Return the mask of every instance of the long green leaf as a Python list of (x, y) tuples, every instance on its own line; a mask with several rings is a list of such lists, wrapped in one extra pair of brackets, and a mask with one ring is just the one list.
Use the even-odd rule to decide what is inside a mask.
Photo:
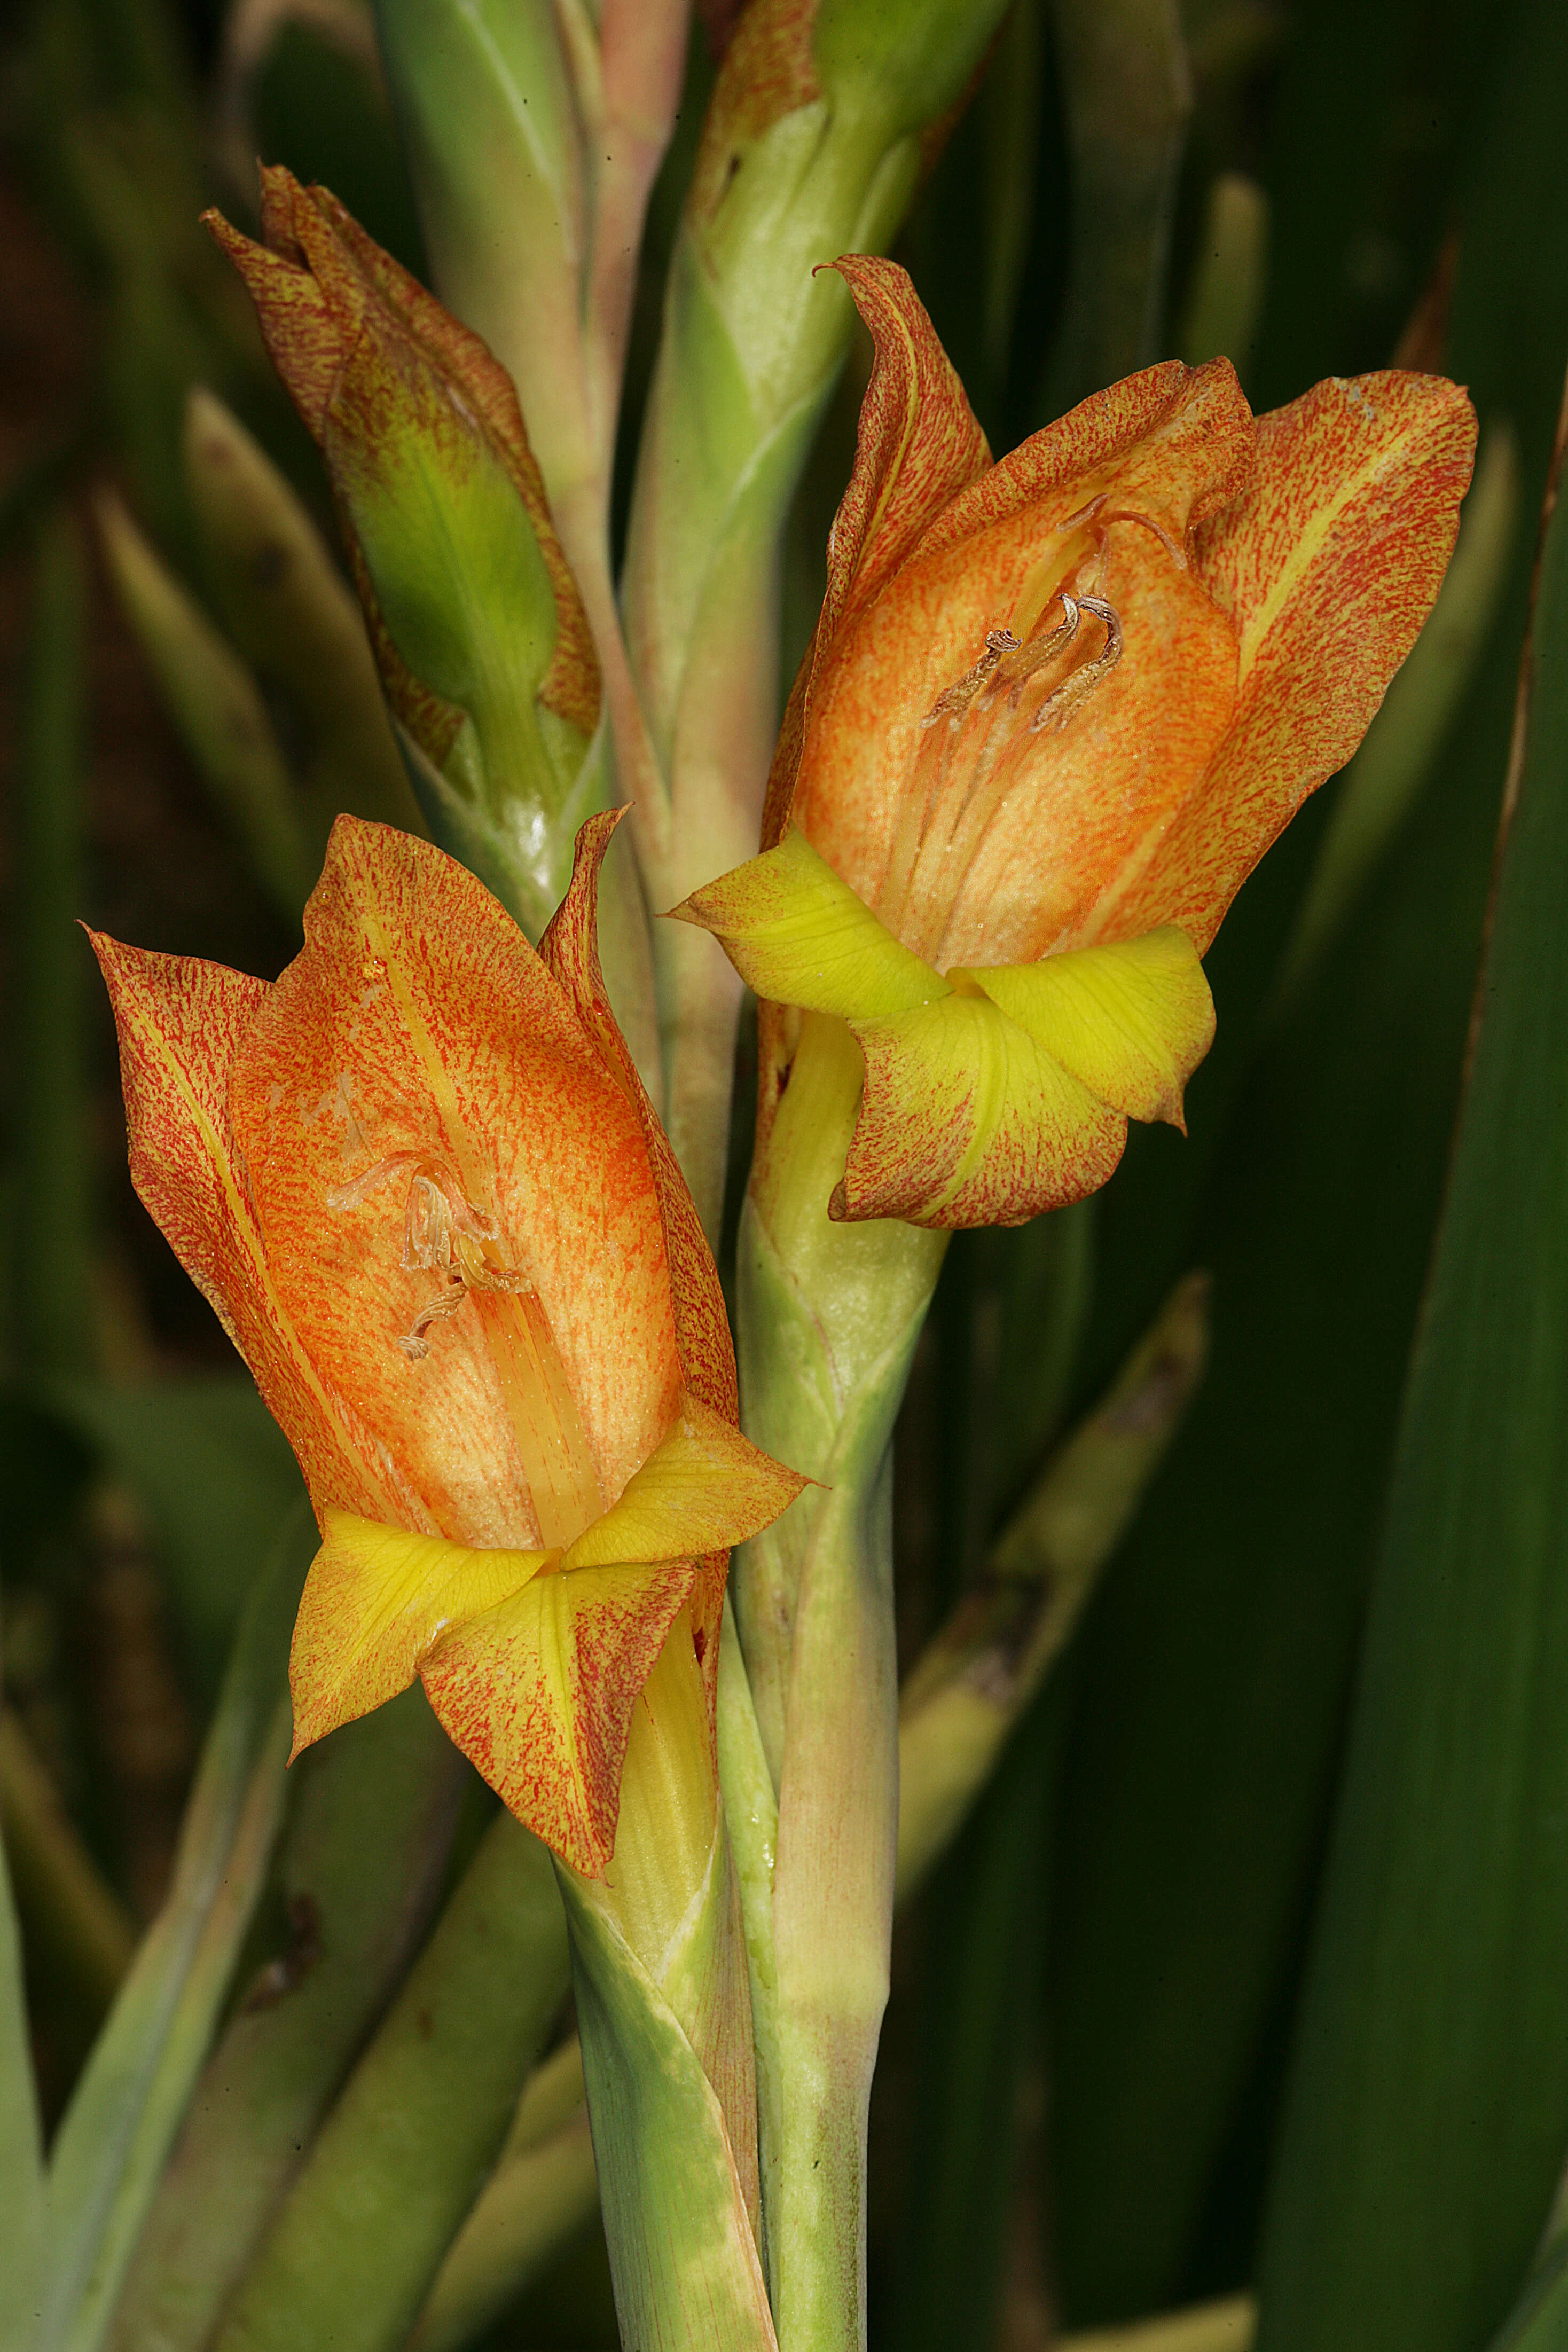
[(1094, 391), (1147, 364), (1159, 354), (1165, 291), (1165, 270), (1179, 172), (1192, 102), (1191, 74), (1178, 10), (1172, 0), (1056, 0), (1054, 17), (1065, 89), (1073, 167), (1073, 244), (1066, 309), (1044, 391), (1043, 415), (1057, 416)]
[(38, 2352), (92, 2352), (104, 2337), (119, 2286), (186, 2105), (267, 1870), (281, 1805), (290, 1725), (286, 1675), (289, 1635), (315, 1530), (297, 1522), (279, 1538), (271, 1570), (251, 1601), (207, 1742), (184, 1827), (170, 1897), (142, 1948), (60, 2126), (51, 2155), (49, 2264)]
[(289, 1943), (262, 1968), (205, 2069), (119, 2304), (111, 2344), (126, 2352), (155, 2341), (163, 2352), (198, 2352), (270, 2221), (345, 2074), (395, 1991), (436, 1901), (462, 1789), (474, 1776), (437, 1723), (418, 1685), (366, 1717), (343, 1727), (302, 1759), (277, 1876), (289, 1923)]
[(47, 2196), (18, 1930), (4, 1845), (0, 1843), (0, 2211), (5, 2215), (8, 2255), (0, 2268), (0, 2352), (26, 2352), (33, 2338), (38, 2285), (47, 2241)]
[[(1568, 511), (1559, 507), (1545, 531), (1472, 1067), (1432, 1281), (1415, 1354), (1361, 1672), (1352, 1737), (1304, 2002), (1265, 2248), (1259, 2352), (1466, 2352), (1505, 2315), (1542, 2226), (1568, 2137), (1568, 1862), (1560, 1830), (1568, 1804), (1568, 1587), (1561, 1571), (1568, 1504)], [(1566, 407), (1548, 500), (1555, 501), (1568, 425)]]
[[(1276, 959), (1289, 921), (1276, 884), (1310, 838), (1299, 819), (1242, 895), (1210, 958), (1221, 1027), (1216, 1051), (1193, 1089), (1192, 1145), (1152, 1136), (1104, 1195), (1100, 1349), (1110, 1346), (1137, 1291), (1175, 1258), (1215, 1269), (1215, 1359), (1186, 1432), (1084, 1630), (1052, 1927), (1053, 2248), (1069, 2321), (1106, 2321), (1241, 2284), (1248, 2274), (1312, 1885), (1321, 1858), (1351, 1672), (1413, 1329), (1452, 1130), (1528, 587), (1528, 541), (1521, 537), (1503, 607), (1453, 734), (1406, 826), (1305, 993), (1234, 1098), (1199, 1213), (1173, 1241), (1168, 1219), (1205, 1139), (1203, 1078), (1246, 1037), (1249, 992), (1233, 952), (1267, 915)], [(1568, 93), (1568, 18), (1535, 0), (1466, 186), (1450, 362), (1488, 420), (1508, 416), (1519, 436), (1523, 513), (1540, 500), (1568, 336), (1568, 153), (1559, 130)]]
[(504, 1812), (491, 1824), (418, 1960), (338, 2099), (213, 2340), (222, 2352), (398, 2352), (506, 2135), (521, 2085), (567, 1987), (566, 1937), (548, 1853), (531, 1834)]

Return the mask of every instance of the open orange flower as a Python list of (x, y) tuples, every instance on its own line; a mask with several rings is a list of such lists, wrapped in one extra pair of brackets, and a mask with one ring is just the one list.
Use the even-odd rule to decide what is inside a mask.
[[(848, 1022), (865, 1058), (864, 1095), (834, 1216), (896, 1216), (935, 1226), (1017, 1222), (1095, 1190), (1120, 1159), (1129, 1116), (1182, 1122), (1182, 1089), (1213, 1038), (1213, 1008), (1199, 962), (1238, 887), (1301, 802), (1354, 751), (1441, 584), (1474, 452), (1474, 415), (1463, 392), (1443, 380), (1395, 372), (1321, 384), (1289, 407), (1255, 421), (1228, 363), (1154, 366), (1097, 395), (996, 464), (905, 273), (860, 256), (839, 261), (876, 347), (854, 472), (829, 542), (827, 597), (785, 719), (764, 822), (764, 854), (673, 910), (715, 931), (760, 997)], [(764, 1137), (795, 1032), (773, 1019), (762, 1108)]]
[(571, 889), (538, 951), (475, 878), (437, 849), (384, 827), (341, 818), (306, 919), (306, 948), (273, 987), (218, 967), (94, 940), (115, 1004), (136, 1187), (237, 1344), (300, 1460), (323, 1531), (295, 1627), (290, 1670), (298, 1749), (422, 1677), (439, 1718), (514, 1811), (580, 1871), (597, 1873), (612, 1853), (632, 1707), (683, 1612), (712, 1717), (727, 1549), (775, 1517), (801, 1486), (738, 1434), (734, 1362), (717, 1276), (684, 1185), (607, 1008), (595, 946), (597, 869), (616, 818), (584, 826)]

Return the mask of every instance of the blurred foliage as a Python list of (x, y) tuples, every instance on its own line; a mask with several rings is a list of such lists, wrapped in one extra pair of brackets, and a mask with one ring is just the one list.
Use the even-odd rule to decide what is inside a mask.
[[(1479, 1620), (1469, 1730), (1507, 1785), (1486, 1835), (1464, 1829), (1460, 1758), (1422, 1777), (1399, 1709), (1455, 1683), (1422, 1613), (1451, 1517), (1419, 1497), (1447, 1443), (1429, 1393), (1475, 1371), (1426, 1352), (1402, 1440), (1400, 1410), (1448, 1167), (1529, 601), (1531, 553), (1568, 351), (1568, 26), (1559, 0), (1199, 0), (1091, 11), (1079, 0), (1019, 0), (930, 175), (900, 247), (999, 451), (1110, 366), (1229, 344), (1256, 405), (1279, 404), (1321, 376), (1387, 365), (1412, 321), (1422, 362), (1447, 366), (1518, 449), (1518, 515), (1496, 610), (1468, 685), (1300, 987), (1276, 992), (1337, 788), (1306, 811), (1244, 892), (1210, 959), (1220, 1038), (1189, 1093), (1190, 1139), (1135, 1130), (1121, 1172), (1090, 1208), (954, 1246), (904, 1413), (899, 1512), (901, 1641), (911, 1654), (965, 1583), (1056, 1433), (1098, 1390), (1185, 1266), (1213, 1270), (1215, 1352), (1202, 1395), (1060, 1674), (1033, 1707), (958, 1848), (903, 1929), (874, 2111), (873, 2336), (879, 2348), (1043, 2343), (1051, 2313), (1084, 2327), (1237, 2289), (1254, 2279), (1267, 2205), (1270, 2283), (1298, 2275), (1309, 2217), (1373, 2178), (1388, 2200), (1327, 2231), (1341, 2267), (1313, 2258), (1325, 2318), (1266, 2325), (1266, 2345), (1394, 2352), (1395, 2307), (1421, 2314), (1424, 2352), (1481, 2352), (1521, 2290), (1568, 2125), (1557, 2076), (1565, 1977), (1551, 1859), (1518, 1902), (1533, 1932), (1469, 1948), (1422, 1931), (1433, 1887), (1474, 1880), (1560, 1798), (1551, 1742), (1500, 1763), (1515, 1717), (1486, 1714), (1491, 1685), (1531, 1670), (1527, 1638), (1489, 1671), (1509, 1587), (1488, 1580), (1489, 1530), (1510, 1512), (1552, 1528), (1550, 1449), (1510, 1462), (1507, 1492), (1452, 1570)], [(218, 574), (190, 474), (185, 407), (195, 383), (217, 394), (324, 532), (331, 516), (315, 457), (266, 366), (247, 302), (196, 224), (207, 203), (248, 216), (254, 152), (331, 184), (382, 243), (417, 270), (420, 230), (362, 8), (268, 12), (153, 0), (43, 0), (4, 35), (0, 464), (8, 1003), (1, 1202), (0, 1461), (6, 1695), (111, 1885), (131, 1892), (125, 1793), (109, 1763), (92, 1628), (106, 1570), (104, 1496), (131, 1513), (157, 1574), (153, 1641), (183, 1706), (210, 1721), (235, 1628), (300, 1495), (289, 1453), (128, 1192), (110, 1035), (71, 918), (274, 973), (291, 952), (292, 927), (154, 700), (91, 546), (90, 494), (112, 478), (166, 577), (245, 682), (289, 791), (350, 796)], [(1460, 2164), (1466, 2125), (1361, 2100), (1357, 2036), (1455, 2041), (1459, 1961), (1467, 2015), (1506, 2014), (1507, 2082), (1532, 2087), (1528, 2162), (1498, 2120)], [(1560, 1102), (1477, 1084), (1442, 1259), (1547, 1212), (1523, 1179)], [(786, 676), (815, 618), (826, 530), (849, 467), (865, 356), (853, 355), (798, 497), (784, 582)], [(712, 67), (699, 36), (679, 130), (650, 215), (616, 471), (620, 518), (657, 340), (660, 285)], [(601, 2348), (613, 2341), (600, 2239), (591, 2229), (489, 2342)], [(1508, 1339), (1556, 1260), (1520, 1241), (1482, 1269), (1489, 1385), (1507, 1400)], [(46, 2105), (58, 2116), (87, 2045), (81, 2001), (50, 1995), (20, 1891)], [(1515, 1052), (1539, 1082), (1568, 1055), (1557, 996), (1542, 997)], [(1549, 751), (1536, 751), (1534, 859), (1561, 882)], [(1368, 1943), (1399, 1954), (1399, 1996), (1363, 2008)], [(1560, 2257), (1506, 2341), (1546, 2345)], [(1383, 1538), (1374, 1628), (1346, 1764), (1363, 1617)], [(1561, 923), (1537, 908), (1533, 940), (1496, 950), (1540, 969)], [(260, 1964), (289, 1948), (256, 1870)], [(1311, 1988), (1287, 2135), (1279, 2137), (1305, 1979)], [(1424, 2256), (1448, 2335), (1405, 2293)], [(1464, 2283), (1436, 2259), (1471, 2233)]]

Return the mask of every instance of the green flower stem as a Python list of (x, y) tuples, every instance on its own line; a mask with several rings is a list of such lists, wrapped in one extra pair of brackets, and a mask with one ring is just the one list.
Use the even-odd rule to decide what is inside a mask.
[(222, 2352), (394, 2352), (404, 2345), (448, 2249), (504, 2141), (521, 2085), (566, 1990), (566, 1940), (547, 1851), (505, 1812), (489, 1829), (424, 1951), (322, 2128), (214, 2341)]
[(982, 1573), (908, 1676), (900, 1698), (898, 1900), (907, 1899), (949, 1845), (994, 1769), (1007, 1738), (1069, 1638), (1091, 1593), (1163, 1455), (1203, 1373), (1208, 1343), (1207, 1278), (1196, 1274), (1182, 1281), (1095, 1411), (1064, 1444), (994, 1544)]
[(20, 1912), (41, 1946), (96, 2019), (108, 2009), (130, 1965), (136, 1941), (136, 1929), (121, 1901), (103, 1877), (69, 1816), (14, 1710), (0, 1709), (0, 1823)]
[(343, 2076), (402, 1977), (437, 1898), (462, 1790), (473, 1777), (417, 1687), (339, 1732), (303, 1759), (279, 1874), (294, 1936), (289, 1949), (262, 1969), (205, 2068), (118, 2307), (111, 2346), (127, 2352), (154, 2341), (163, 2352), (200, 2352), (295, 2174)]
[[(740, 1345), (744, 1425), (756, 1443), (821, 1483), (737, 1555), (734, 1591), (761, 1745), (779, 1795), (772, 1911), (778, 2088), (777, 2147), (763, 2146), (763, 2172), (777, 2208), (766, 2216), (773, 2305), (782, 2352), (830, 2352), (864, 2343), (865, 2137), (869, 2090), (888, 1987), (898, 1803), (897, 1699), (889, 1515), (890, 1435), (911, 1359), (944, 1254), (946, 1236), (889, 1222), (834, 1225), (826, 1206), (843, 1167), (862, 1081), (858, 1051), (843, 1023), (807, 1015), (787, 1086), (753, 1178), (740, 1243)], [(738, 1816), (736, 1835), (745, 1837), (760, 1809)], [(742, 1886), (759, 1865), (754, 1856), (742, 1864)]]
[(609, 2254), (623, 2342), (643, 2352), (775, 2352), (758, 2242), (757, 2122), (751, 2015), (740, 1901), (717, 1785), (706, 1698), (685, 1611), (679, 1615), (634, 1712), (622, 1781), (614, 1859), (596, 1880), (557, 1864), (571, 1935), (576, 2004)]
[(777, 2026), (778, 2005), (773, 1904), (778, 1828), (778, 1801), (763, 1744), (730, 1599), (726, 1594), (717, 1712), (720, 1770), (738, 1881), (747, 1953), (757, 2084), (763, 2254), (771, 2279), (776, 2270), (767, 2228), (779, 2213), (782, 2189), (783, 2091)]
[[(512, 376), (555, 523), (596, 643), (617, 746), (623, 799), (637, 793), (641, 726), (610, 568), (609, 506), (623, 372), (646, 203), (679, 106), (689, 11), (684, 0), (614, 0), (594, 12), (558, 9), (544, 0), (458, 5), (458, 0), (376, 0), (377, 31), (416, 186), (436, 286), (445, 302), (482, 336)], [(657, 1101), (662, 1093), (647, 914), (628, 849), (611, 853), (602, 906), (605, 982), (639, 1068)]]

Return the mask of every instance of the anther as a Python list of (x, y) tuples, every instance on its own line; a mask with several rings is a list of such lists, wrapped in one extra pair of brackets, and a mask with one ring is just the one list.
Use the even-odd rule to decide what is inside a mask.
[(1123, 632), (1117, 610), (1102, 599), (1087, 595), (1077, 600), (1079, 608), (1100, 620), (1106, 630), (1106, 644), (1098, 656), (1070, 675), (1053, 693), (1047, 697), (1029, 722), (1029, 733), (1038, 733), (1048, 724), (1059, 724), (1120, 661), (1123, 649)]
[(931, 728), (944, 715), (956, 726), (960, 722), (978, 690), (984, 686), (1005, 656), (1019, 650), (1020, 641), (1005, 627), (987, 630), (984, 653), (966, 675), (943, 690), (921, 723), (922, 730)]

